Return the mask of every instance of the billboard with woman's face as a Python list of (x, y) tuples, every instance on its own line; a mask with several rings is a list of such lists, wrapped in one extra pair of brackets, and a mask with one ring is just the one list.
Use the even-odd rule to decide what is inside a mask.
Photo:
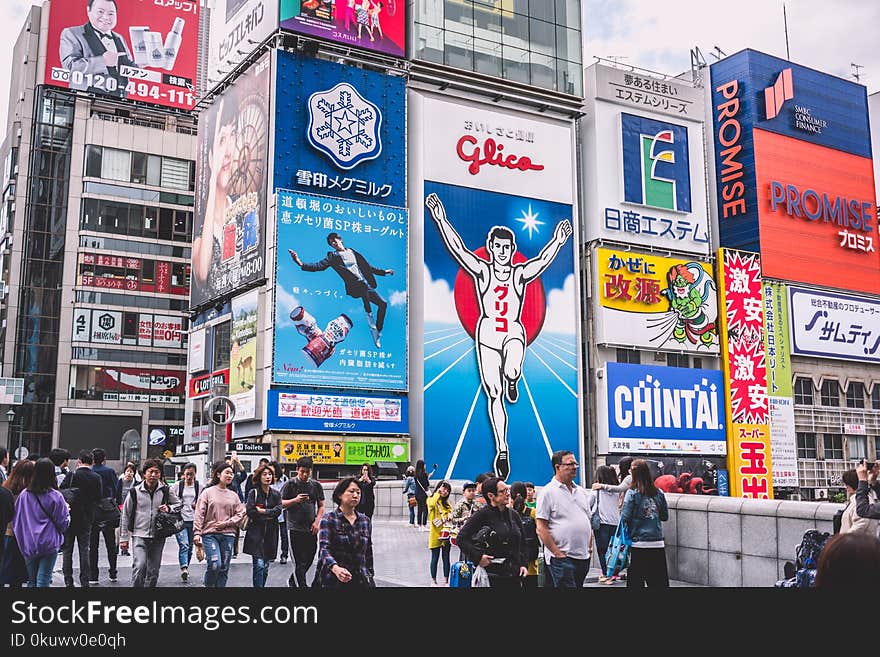
[(195, 308), (230, 293), (241, 286), (263, 278), (265, 269), (265, 219), (267, 208), (267, 191), (270, 75), (270, 56), (266, 55), (220, 95), (200, 116), (198, 141), (196, 198), (192, 253), (191, 306)]

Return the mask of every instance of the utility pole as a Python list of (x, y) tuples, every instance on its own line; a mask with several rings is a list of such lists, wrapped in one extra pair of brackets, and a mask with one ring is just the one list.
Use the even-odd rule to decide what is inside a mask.
[(857, 82), (861, 84), (861, 75), (860, 70), (864, 68), (864, 66), (855, 63), (851, 63), (852, 71), (851, 77)]
[(785, 3), (783, 3), (784, 29), (785, 33), (786, 53), (787, 57), (785, 58), (790, 61), (791, 57), (790, 55), (789, 38), (786, 7)]

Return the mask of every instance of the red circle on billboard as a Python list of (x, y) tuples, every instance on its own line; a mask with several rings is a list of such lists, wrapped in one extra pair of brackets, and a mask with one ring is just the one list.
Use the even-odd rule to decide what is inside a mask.
[[(456, 309), (460, 321), (463, 327), (472, 338), (475, 336), (476, 326), (481, 314), (480, 306), (473, 279), (464, 270), (459, 269), (455, 280), (453, 292)], [(546, 316), (546, 296), (542, 281), (538, 278), (527, 284), (520, 319), (526, 334), (527, 344), (531, 344), (535, 338), (539, 335)], [(474, 255), (483, 260), (489, 262), (488, 252), (484, 246), (474, 251)], [(513, 257), (513, 265), (524, 263), (528, 260), (520, 252), (516, 252)]]

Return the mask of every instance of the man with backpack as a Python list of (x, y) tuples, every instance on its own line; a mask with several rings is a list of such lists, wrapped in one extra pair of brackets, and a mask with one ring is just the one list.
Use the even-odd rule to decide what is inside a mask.
[(200, 486), (196, 476), (197, 465), (193, 463), (188, 463), (183, 467), (182, 479), (175, 484), (176, 493), (181, 502), (181, 513), (185, 528), (175, 535), (179, 548), (179, 562), (182, 581), (188, 581), (188, 567), (191, 561), (194, 541), (194, 511), (196, 502), (200, 492)]
[(120, 517), (119, 506), (120, 502), (117, 495), (118, 479), (115, 470), (105, 465), (106, 454), (103, 449), (97, 448), (92, 451), (93, 462), (92, 471), (100, 477), (102, 484), (101, 496), (97, 506), (95, 520), (91, 529), (89, 545), (90, 558), (89, 560), (90, 568), (89, 585), (98, 584), (98, 556), (100, 535), (103, 535), (108, 557), (109, 567), (109, 578), (111, 582), (117, 582), (117, 549), (115, 533), (118, 526)]
[(157, 585), (165, 538), (156, 536), (156, 518), (159, 513), (167, 513), (180, 504), (176, 491), (161, 480), (162, 464), (158, 459), (147, 459), (142, 465), (143, 480), (131, 488), (124, 501), (120, 526), (121, 533), (120, 548), (127, 550), (131, 541), (133, 557), (132, 588), (155, 588)]
[(76, 470), (67, 474), (59, 487), (70, 509), (70, 523), (65, 535), (63, 546), (63, 575), (66, 587), (74, 588), (73, 571), (73, 556), (74, 542), (77, 543), (79, 558), (79, 578), (82, 587), (90, 587), (90, 539), (98, 505), (102, 495), (102, 481), (100, 476), (92, 471), (93, 459), (90, 451), (80, 451)]

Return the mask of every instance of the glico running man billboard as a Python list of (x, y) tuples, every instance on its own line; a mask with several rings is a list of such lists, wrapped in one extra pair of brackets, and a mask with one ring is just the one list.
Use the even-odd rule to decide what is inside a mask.
[(398, 206), (406, 205), (406, 107), (405, 82), (403, 78), (278, 51), (277, 67), (274, 187), (368, 203)]
[(406, 2), (402, 0), (280, 0), (280, 24), (283, 29), (306, 35), (324, 38), (342, 45), (360, 48), (399, 57), (405, 57), (406, 13)]
[(267, 53), (221, 94), (200, 116), (197, 158), (197, 180), (192, 252), (191, 307), (197, 307), (223, 296), (248, 283), (261, 279), (265, 269), (265, 228), (267, 200), (269, 121), (270, 57)]
[(748, 49), (711, 66), (719, 234), (722, 246), (760, 252), (764, 276), (862, 292), (880, 293), (880, 252), (866, 87)]
[(595, 337), (598, 344), (632, 345), (655, 350), (666, 349), (717, 354), (719, 350), (717, 323), (718, 308), (716, 287), (711, 264), (684, 257), (665, 257), (619, 249), (597, 248), (595, 252), (596, 290)]
[(424, 176), (424, 434), (426, 461), (439, 463), (444, 478), (466, 479), (489, 470), (506, 479), (545, 481), (553, 474), (548, 458), (554, 450), (567, 449), (579, 455), (577, 304), (572, 226), (573, 212), (572, 127), (475, 105), (466, 105), (416, 96), (422, 141), (419, 156)]
[(199, 31), (199, 0), (165, 2), (150, 0), (130, 0), (124, 3), (113, 0), (56, 0), (50, 6), (46, 61), (45, 84), (116, 98), (187, 110), (194, 109), (196, 97), (195, 87)]
[(407, 253), (408, 217), (406, 208), (375, 205), (281, 190), (278, 195), (277, 246), (273, 383), (378, 390), (406, 391), (407, 386)]

